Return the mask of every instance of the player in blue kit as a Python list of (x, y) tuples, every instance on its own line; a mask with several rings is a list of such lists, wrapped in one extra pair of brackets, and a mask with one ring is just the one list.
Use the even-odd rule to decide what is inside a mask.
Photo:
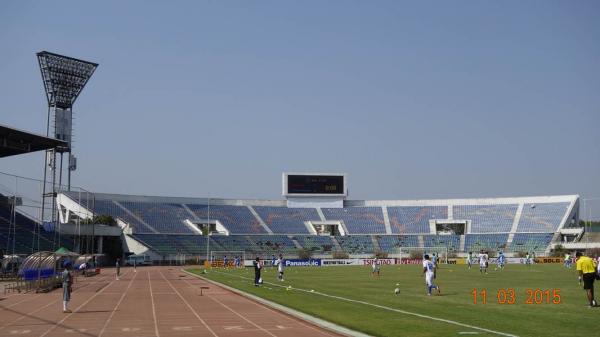
[(497, 262), (497, 266), (495, 269), (496, 271), (499, 267), (500, 270), (503, 270), (506, 262), (506, 259), (502, 251), (500, 251), (498, 255)]
[(438, 293), (438, 296), (441, 292), (440, 287), (434, 284), (433, 282), (435, 274), (435, 265), (430, 259), (429, 255), (425, 254), (423, 264), (423, 274), (425, 275), (425, 279), (428, 293), (428, 296), (430, 296), (432, 291), (432, 289), (436, 289)]

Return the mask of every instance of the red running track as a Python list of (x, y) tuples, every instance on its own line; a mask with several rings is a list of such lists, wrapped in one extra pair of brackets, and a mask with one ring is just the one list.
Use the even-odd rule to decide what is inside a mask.
[[(224, 289), (184, 273), (174, 267), (149, 267), (136, 269), (123, 268), (120, 280), (115, 280), (114, 270), (104, 268), (103, 274), (88, 278), (78, 278), (73, 291), (70, 306), (71, 314), (62, 313), (62, 289), (45, 294), (19, 294), (0, 297), (0, 336), (80, 337), (147, 336), (165, 337), (208, 336), (233, 336), (237, 337), (258, 336), (284, 337), (335, 336), (339, 335), (267, 307)], [(202, 285), (209, 287), (201, 297), (199, 289)]]

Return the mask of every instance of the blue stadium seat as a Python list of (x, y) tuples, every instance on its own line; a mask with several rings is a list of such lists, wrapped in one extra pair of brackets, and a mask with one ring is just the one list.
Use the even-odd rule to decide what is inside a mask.
[(559, 226), (569, 207), (569, 203), (544, 203), (530, 204), (524, 204), (524, 205), (522, 214), (517, 228), (517, 232), (541, 232), (548, 233), (557, 231)]
[(497, 233), (510, 232), (518, 207), (516, 204), (509, 204), (507, 205), (459, 205), (453, 207), (453, 218), (459, 220), (471, 220), (471, 233)]
[(268, 227), (275, 233), (284, 234), (309, 234), (309, 232), (305, 225), (304, 221), (318, 221), (320, 218), (315, 208), (292, 208), (282, 207), (260, 206), (254, 206), (255, 210)]
[(323, 208), (322, 210), (324, 215), (327, 220), (339, 220), (343, 221), (350, 234), (385, 234), (385, 226), (382, 209), (379, 207), (348, 207), (344, 208)]
[(423, 234), (430, 233), (429, 220), (440, 219), (447, 219), (448, 206), (403, 206), (399, 207), (387, 207), (392, 233), (405, 234)]
[(213, 205), (210, 206), (210, 213), (207, 205), (192, 204), (188, 204), (188, 206), (195, 214), (200, 219), (219, 220), (230, 232), (230, 234), (263, 234), (267, 233), (263, 227), (246, 206)]

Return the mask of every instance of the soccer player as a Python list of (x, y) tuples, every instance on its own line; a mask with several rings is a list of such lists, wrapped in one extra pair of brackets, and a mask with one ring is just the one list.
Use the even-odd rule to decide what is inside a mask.
[(262, 265), (260, 261), (259, 257), (256, 257), (255, 261), (253, 262), (254, 266), (254, 270), (255, 274), (254, 283), (255, 286), (259, 286), (260, 282), (259, 281), (261, 277), (261, 273)]
[(275, 265), (276, 261), (276, 258), (274, 254), (273, 253), (271, 260), (271, 266), (273, 267), (277, 266)]
[(227, 268), (228, 263), (228, 259), (226, 255), (224, 255), (223, 262), (223, 267), (226, 268)]
[(594, 283), (596, 275), (596, 267), (592, 259), (586, 256), (584, 256), (582, 252), (577, 252), (576, 255), (577, 260), (576, 263), (576, 270), (578, 271), (580, 283), (583, 279), (583, 289), (585, 289), (590, 308), (596, 306), (596, 302), (594, 298)]
[(437, 261), (438, 257), (437, 257), (436, 253), (434, 253), (432, 254), (432, 258), (431, 260), (433, 263), (436, 269), (437, 269), (438, 265), (437, 266)]
[(380, 268), (379, 261), (377, 257), (376, 256), (372, 262), (372, 275), (374, 276), (376, 273), (378, 277), (380, 274)]
[(569, 253), (567, 253), (565, 254), (564, 265), (565, 267), (570, 269), (572, 265), (571, 257)]
[(471, 269), (472, 263), (473, 255), (472, 251), (469, 251), (467, 258), (468, 269)]
[(487, 274), (488, 260), (488, 255), (483, 251), (485, 250), (480, 250), (480, 252), (478, 256), (479, 263), (479, 267), (480, 273), (484, 273)]
[(425, 275), (425, 279), (427, 288), (428, 296), (430, 296), (432, 291), (432, 289), (436, 289), (439, 295), (441, 292), (441, 288), (433, 283), (435, 272), (435, 266), (431, 260), (428, 254), (424, 254), (423, 269), (423, 274)]
[(283, 276), (284, 274), (284, 268), (283, 263), (284, 265), (282, 254), (279, 254), (279, 258), (275, 261), (274, 266), (276, 265), (278, 269), (278, 277), (279, 281), (283, 282), (284, 280)]
[(497, 268), (500, 268), (500, 270), (503, 270), (505, 265), (506, 261), (505, 257), (502, 251), (500, 251), (497, 260)]
[(529, 252), (526, 253), (525, 264), (529, 266), (531, 265), (531, 260)]
[(116, 260), (116, 265), (115, 263), (116, 269), (116, 280), (119, 280), (120, 272), (120, 260), (118, 257)]

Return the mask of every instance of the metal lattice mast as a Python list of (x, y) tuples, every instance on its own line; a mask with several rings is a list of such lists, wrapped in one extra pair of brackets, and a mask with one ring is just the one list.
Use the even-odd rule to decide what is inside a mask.
[[(37, 56), (48, 104), (47, 127), (47, 136), (67, 142), (67, 146), (46, 151), (44, 170), (44, 180), (42, 190), (42, 203), (41, 218), (42, 224), (46, 219), (45, 209), (47, 200), (50, 204), (51, 210), (50, 221), (55, 228), (55, 240), (54, 245), (60, 245), (60, 225), (57, 220), (58, 213), (56, 202), (57, 194), (62, 187), (63, 155), (68, 154), (68, 166), (67, 171), (68, 179), (67, 190), (70, 190), (71, 172), (76, 169), (76, 159), (72, 154), (72, 108), (77, 98), (96, 69), (98, 64), (48, 52), (42, 50)], [(60, 161), (59, 172), (56, 171), (57, 154), (60, 155)], [(39, 240), (40, 232), (38, 232), (37, 250), (40, 251)], [(59, 187), (57, 184), (57, 172)], [(51, 182), (47, 181), (50, 176)]]

